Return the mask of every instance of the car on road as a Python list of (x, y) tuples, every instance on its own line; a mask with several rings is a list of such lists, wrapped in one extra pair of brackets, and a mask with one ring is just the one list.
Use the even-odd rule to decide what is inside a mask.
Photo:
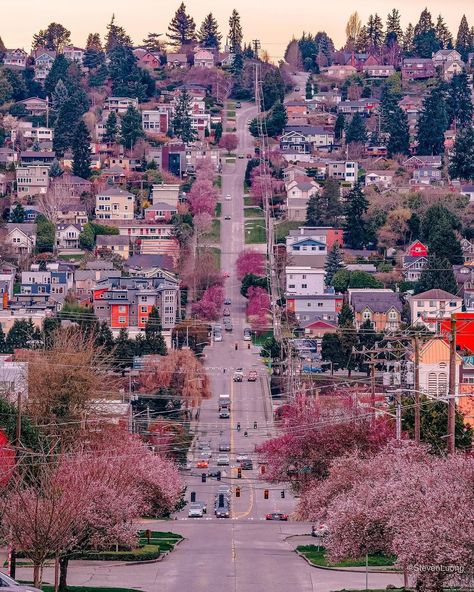
[(244, 159), (244, 154), (240, 153), (238, 155), (239, 160), (240, 159)]
[(217, 470), (212, 470), (208, 471), (207, 476), (210, 478), (217, 478), (221, 473), (221, 471), (216, 469)]
[(227, 200), (231, 200), (231, 194), (227, 194), (225, 198)]
[(230, 462), (229, 457), (227, 454), (219, 454), (217, 458), (217, 465), (220, 466), (229, 466)]
[(298, 86), (294, 88), (295, 93), (296, 92), (300, 92), (300, 90), (301, 90), (299, 86)]
[(248, 153), (246, 156), (247, 159), (252, 159), (252, 154)]
[(225, 215), (224, 218), (224, 220), (231, 220), (231, 216), (229, 215)]
[(225, 504), (219, 505), (217, 506), (215, 512), (216, 518), (229, 518), (230, 514), (229, 505), (228, 503), (223, 503)]
[(251, 341), (251, 331), (249, 328), (245, 328), (243, 332), (243, 337), (244, 341)]
[(226, 306), (230, 306), (231, 304), (232, 303), (230, 298), (226, 298), (224, 301), (224, 305)]
[(188, 461), (187, 462), (180, 465), (179, 467), (181, 470), (190, 471), (192, 468), (192, 463)]
[(199, 450), (206, 449), (210, 448), (211, 444), (211, 441), (209, 440), (198, 440), (197, 445), (197, 446)]
[(237, 368), (234, 372), (233, 377), (233, 381), (236, 382), (242, 382), (243, 380), (243, 369), (241, 368)]
[(228, 409), (221, 409), (219, 412), (219, 418), (222, 419), (228, 419), (230, 418), (230, 414)]
[(2, 572), (0, 572), (0, 589), (4, 592), (42, 592), (39, 589), (31, 585), (25, 585), (18, 583), (18, 582)]
[(236, 108), (241, 108), (241, 102), (239, 101), (237, 101), (235, 105)]
[(233, 331), (233, 327), (232, 323), (227, 323), (224, 328), (226, 332), (231, 332)]
[(196, 464), (196, 468), (207, 468), (209, 467), (209, 463), (207, 459), (200, 459)]
[(244, 460), (245, 460), (249, 457), (248, 456), (243, 454), (239, 454), (236, 456), (236, 460), (238, 464), (239, 463)]
[(226, 441), (221, 441), (219, 444), (219, 448), (218, 448), (220, 452), (227, 452), (231, 451), (231, 447), (230, 442)]
[(222, 332), (214, 332), (214, 342), (221, 342), (223, 341), (223, 337)]
[(326, 524), (322, 523), (317, 525), (313, 525), (312, 528), (311, 536), (316, 537), (323, 537), (327, 536), (329, 532), (329, 528)]
[(288, 514), (286, 514), (278, 512), (274, 512), (272, 513), (266, 514), (265, 520), (287, 521), (288, 519)]
[(230, 317), (231, 313), (230, 309), (226, 307), (226, 308), (223, 309), (223, 316), (226, 317)]
[(200, 453), (200, 455), (201, 459), (208, 460), (212, 457), (212, 450), (209, 448), (203, 448)]
[(204, 514), (203, 506), (199, 503), (191, 503), (189, 507), (188, 513), (188, 517), (191, 518), (202, 518)]
[(251, 370), (248, 375), (247, 380), (249, 382), (255, 382), (257, 379), (257, 373), (255, 370)]
[(239, 464), (241, 469), (244, 470), (253, 470), (253, 463), (251, 459), (247, 458), (239, 462)]

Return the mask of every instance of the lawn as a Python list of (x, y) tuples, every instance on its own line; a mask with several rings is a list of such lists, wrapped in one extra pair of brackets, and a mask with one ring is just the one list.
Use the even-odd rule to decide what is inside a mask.
[(234, 157), (227, 157), (226, 159), (226, 163), (231, 164), (235, 164), (236, 160), (236, 158)]
[(253, 344), (258, 346), (262, 346), (266, 339), (272, 336), (273, 336), (273, 331), (267, 331), (265, 332), (257, 335), (256, 333), (252, 332), (252, 342)]
[(254, 204), (252, 198), (249, 196), (244, 196), (244, 206), (253, 206)]
[(218, 219), (213, 219), (211, 228), (210, 232), (204, 234), (203, 236), (205, 239), (216, 243), (220, 241), (220, 237), (221, 221)]
[(217, 175), (217, 176), (214, 181), (214, 185), (219, 188), (223, 187), (222, 186), (222, 179), (221, 175)]
[(236, 111), (234, 110), (230, 110), (228, 111), (227, 112), (227, 118), (230, 119), (230, 118), (235, 119), (236, 115)]
[(215, 215), (216, 217), (220, 217), (222, 213), (222, 203), (218, 202), (215, 207)]
[[(313, 565), (327, 567), (365, 567), (366, 563), (365, 558), (353, 559), (347, 559), (337, 563), (332, 563), (327, 560), (325, 554), (325, 548), (314, 545), (298, 546), (297, 550), (309, 560)], [(394, 566), (395, 558), (382, 555), (369, 555), (368, 560), (369, 567), (379, 567)]]
[(261, 208), (255, 207), (245, 207), (244, 210), (244, 217), (249, 218), (261, 218), (263, 222), (263, 212)]
[(214, 255), (215, 260), (217, 268), (220, 269), (221, 267), (221, 250), (217, 247), (208, 247), (206, 250)]
[(251, 244), (266, 243), (266, 232), (264, 224), (262, 219), (253, 219), (245, 222), (245, 244)]
[(274, 227), (275, 229), (276, 241), (277, 243), (284, 242), (286, 237), (290, 230), (295, 230), (304, 225), (304, 222), (300, 221), (291, 221), (287, 220), (282, 222), (276, 223)]
[[(237, 127), (226, 127), (226, 133), (233, 133), (237, 131), (236, 128)], [(230, 121), (229, 123), (231, 123)]]

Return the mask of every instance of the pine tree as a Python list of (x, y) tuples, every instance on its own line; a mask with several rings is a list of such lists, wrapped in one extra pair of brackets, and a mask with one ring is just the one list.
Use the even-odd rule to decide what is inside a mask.
[(459, 179), (471, 182), (474, 182), (474, 130), (472, 126), (468, 126), (457, 134), (450, 160), (449, 173), (452, 178)]
[(339, 270), (344, 268), (343, 258), (341, 250), (338, 243), (334, 243), (331, 249), (328, 254), (325, 265), (325, 285), (330, 286), (334, 276)]
[(415, 27), (414, 32), (414, 36), (416, 36), (427, 33), (434, 28), (431, 14), (426, 7), (422, 12), (420, 16), (419, 20)]
[(219, 32), (218, 28), (218, 24), (212, 13), (209, 13), (205, 18), (202, 23), (200, 29), (198, 33), (198, 39), (200, 44), (205, 47), (210, 48), (219, 49), (222, 36)]
[(340, 312), (338, 316), (338, 324), (341, 325), (351, 325), (354, 321), (354, 316), (353, 312), (351, 308), (347, 302), (344, 302)]
[(58, 156), (63, 156), (67, 149), (71, 148), (75, 130), (84, 112), (84, 105), (75, 94), (66, 100), (60, 109), (55, 123), (54, 130), (53, 148)]
[(105, 132), (103, 137), (103, 141), (108, 144), (114, 144), (117, 142), (118, 134), (118, 123), (117, 116), (115, 111), (111, 111), (108, 116), (106, 121), (105, 128)]
[(446, 258), (451, 264), (456, 265), (463, 264), (464, 260), (463, 254), (460, 242), (458, 240), (452, 227), (447, 220), (440, 220), (431, 233), (428, 243), (428, 247), (429, 253), (439, 258)]
[(361, 53), (366, 52), (370, 45), (370, 41), (367, 26), (363, 25), (360, 30), (359, 34), (356, 39), (355, 48), (356, 51)]
[(403, 43), (402, 45), (404, 53), (408, 55), (413, 53), (414, 49), (414, 29), (413, 24), (409, 23), (405, 31), (403, 38)]
[(350, 248), (357, 249), (363, 248), (367, 242), (367, 225), (363, 217), (367, 211), (368, 207), (368, 202), (359, 184), (358, 184), (347, 194), (346, 201), (346, 219), (344, 225), (344, 241)]
[(307, 79), (306, 83), (305, 92), (305, 98), (310, 101), (313, 97), (313, 79), (311, 75)]
[(458, 289), (452, 266), (446, 258), (439, 258), (432, 254), (429, 253), (427, 263), (421, 274), (420, 279), (417, 283), (415, 289), (416, 294), (433, 289), (441, 289), (453, 294), (457, 294)]
[(120, 141), (123, 146), (127, 148), (132, 149), (138, 139), (143, 137), (144, 133), (142, 127), (142, 122), (140, 113), (137, 109), (130, 105), (121, 120), (121, 134)]
[(424, 99), (422, 109), (419, 116), (417, 128), (417, 153), (421, 155), (436, 155), (444, 153), (444, 134), (447, 128), (448, 120), (444, 90), (440, 84), (432, 89)]
[(144, 77), (146, 70), (141, 70), (137, 65), (137, 61), (132, 49), (130, 47), (119, 45), (109, 52), (109, 63), (108, 68), (113, 90), (114, 96), (119, 96), (137, 98), (140, 102), (145, 99), (147, 92), (147, 86)]
[(370, 15), (367, 23), (367, 33), (369, 45), (374, 48), (378, 48), (382, 45), (383, 41), (383, 24), (379, 14)]
[(127, 329), (121, 328), (118, 336), (115, 341), (114, 358), (116, 367), (122, 368), (131, 367), (133, 363), (133, 359), (135, 352), (135, 346), (133, 341), (129, 338)]
[(390, 157), (396, 154), (403, 154), (408, 155), (410, 152), (410, 138), (408, 118), (404, 110), (397, 104), (391, 113), (388, 128), (389, 138), (387, 144), (387, 150)]
[(88, 37), (86, 44), (86, 48), (84, 54), (83, 62), (84, 66), (92, 70), (97, 68), (104, 64), (105, 64), (105, 53), (101, 41), (99, 33), (91, 33)]
[(63, 173), (64, 172), (60, 165), (58, 160), (55, 158), (51, 164), (51, 165), (49, 169), (49, 177), (51, 178), (55, 178), (60, 177)]
[(173, 130), (175, 135), (187, 144), (195, 140), (196, 132), (192, 127), (191, 112), (191, 99), (185, 88), (183, 89), (178, 97), (176, 104), (174, 117), (172, 123)]
[(448, 49), (452, 48), (453, 40), (452, 36), (441, 14), (438, 17), (436, 27), (435, 26), (436, 38), (440, 45), (441, 49)]
[(403, 36), (403, 33), (400, 22), (400, 13), (398, 9), (394, 8), (387, 16), (386, 29), (385, 43), (388, 47), (396, 43), (401, 44)]
[(25, 220), (25, 211), (23, 205), (19, 203), (15, 205), (15, 207), (11, 210), (10, 215), (10, 222), (15, 223), (23, 223)]
[(168, 31), (167, 35), (172, 45), (180, 46), (192, 43), (196, 38), (196, 26), (192, 17), (187, 14), (184, 2), (182, 2), (172, 19), (168, 27)]
[(105, 320), (99, 325), (95, 340), (96, 346), (103, 348), (106, 353), (111, 353), (114, 347), (114, 340), (112, 332), (109, 326)]
[(346, 301), (342, 307), (341, 311), (338, 316), (338, 322), (339, 328), (337, 334), (339, 338), (343, 355), (343, 367), (349, 370), (349, 377), (351, 372), (357, 365), (357, 357), (353, 352), (357, 344), (357, 334), (354, 325), (354, 316), (352, 310)]
[(75, 132), (72, 145), (73, 157), (73, 174), (84, 179), (88, 179), (91, 175), (91, 136), (85, 123), (81, 120), (78, 125)]
[(240, 21), (240, 16), (238, 12), (234, 9), (229, 19), (229, 32), (228, 36), (229, 44), (229, 51), (235, 54), (241, 53), (242, 49), (242, 45), (243, 35), (242, 29)]
[(218, 122), (215, 127), (214, 132), (214, 140), (216, 144), (218, 144), (222, 136), (223, 131), (223, 127), (221, 122)]
[(473, 107), (470, 88), (467, 74), (463, 72), (452, 77), (447, 94), (447, 104), (448, 122), (454, 122), (457, 128), (461, 128), (472, 125)]
[(62, 79), (59, 79), (57, 83), (51, 96), (51, 105), (53, 110), (59, 111), (65, 102), (66, 102), (70, 95)]
[(266, 118), (267, 132), (271, 137), (275, 137), (281, 134), (287, 123), (288, 119), (286, 109), (283, 103), (282, 104), (279, 100), (273, 107), (269, 116)]
[(132, 43), (131, 39), (125, 31), (124, 28), (115, 24), (115, 15), (112, 15), (111, 22), (107, 26), (107, 33), (105, 39), (105, 49), (107, 54), (117, 47), (123, 46), (132, 47)]
[(352, 119), (347, 127), (346, 134), (346, 143), (364, 143), (367, 139), (367, 134), (364, 121), (362, 117), (359, 113), (355, 113), (352, 118)]
[(49, 72), (46, 78), (44, 83), (44, 87), (45, 93), (50, 97), (55, 90), (56, 86), (61, 79), (65, 85), (69, 82), (69, 78), (68, 71), (70, 64), (63, 54), (57, 55)]
[(308, 199), (306, 211), (306, 220), (305, 225), (311, 227), (318, 226), (322, 224), (321, 215), (321, 200), (319, 195), (315, 194)]
[(161, 34), (150, 32), (144, 40), (143, 38), (143, 44), (147, 51), (154, 53), (159, 53), (163, 51), (164, 47), (163, 41), (159, 39), (161, 36)]
[(335, 138), (337, 141), (341, 141), (345, 126), (345, 119), (344, 115), (341, 111), (337, 116), (334, 129)]
[(7, 353), (6, 346), (6, 340), (5, 333), (4, 333), (2, 325), (0, 323), (0, 353)]
[(154, 305), (148, 317), (148, 320), (145, 327), (145, 336), (144, 349), (146, 353), (153, 354), (166, 355), (167, 351), (166, 344), (162, 332), (162, 325), (158, 309)]
[(473, 41), (467, 20), (465, 15), (463, 15), (460, 23), (456, 39), (456, 50), (461, 54), (461, 58), (465, 61), (467, 61), (468, 54), (472, 49)]

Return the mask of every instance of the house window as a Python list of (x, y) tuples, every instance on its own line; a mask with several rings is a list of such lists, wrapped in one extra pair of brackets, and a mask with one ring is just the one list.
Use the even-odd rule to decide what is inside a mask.
[(418, 301), (417, 304), (418, 307), (423, 307), (424, 305), (424, 301)]
[(126, 318), (124, 317), (119, 317), (119, 323), (124, 324), (126, 322)]
[(294, 289), (295, 288), (295, 284), (289, 284), (288, 288), (290, 289)]
[(126, 306), (121, 306), (123, 305), (119, 306), (119, 313), (125, 313), (126, 311)]
[(146, 306), (141, 306), (141, 311), (142, 313), (146, 313), (148, 309), (148, 307)]
[(307, 289), (307, 284), (305, 283), (301, 285), (302, 290), (303, 289)]
[(390, 311), (388, 314), (388, 318), (391, 320), (395, 320), (397, 319), (397, 315), (396, 311)]
[(455, 301), (451, 301), (449, 304), (450, 307), (456, 307), (457, 305)]
[(369, 311), (363, 311), (362, 316), (363, 319), (366, 320), (371, 320), (371, 312)]
[[(429, 306), (432, 307), (436, 306), (435, 305), (435, 301), (431, 300), (429, 302)], [(443, 303), (440, 304), (443, 305)]]
[(323, 307), (323, 302), (318, 302), (317, 305), (319, 307)]

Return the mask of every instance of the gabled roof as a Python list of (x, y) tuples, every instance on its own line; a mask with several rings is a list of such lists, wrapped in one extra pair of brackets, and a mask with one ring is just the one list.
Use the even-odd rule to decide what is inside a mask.
[(394, 309), (401, 313), (402, 309), (402, 305), (399, 293), (382, 292), (370, 293), (356, 292), (351, 295), (351, 304), (356, 312), (361, 312), (365, 309), (368, 308), (375, 313), (384, 313), (393, 308)]
[(291, 243), (291, 247), (298, 246), (305, 246), (314, 245), (326, 247), (326, 244), (320, 241), (311, 238), (307, 238), (302, 240)]
[(7, 223), (6, 226), (8, 233), (10, 233), (16, 229), (20, 230), (24, 235), (36, 234), (37, 226), (35, 223)]
[(125, 191), (121, 189), (112, 187), (112, 188), (98, 192), (97, 196), (124, 196), (128, 197), (130, 196), (134, 197), (134, 195), (127, 191)]
[(113, 245), (111, 246), (120, 245), (126, 246), (129, 245), (130, 241), (128, 236), (120, 235), (98, 235), (97, 238), (96, 243), (98, 247), (102, 246), (106, 246)]
[(446, 291), (441, 289), (433, 289), (417, 294), (410, 297), (410, 300), (447, 300), (447, 299), (451, 300), (456, 299), (461, 300), (461, 298)]

